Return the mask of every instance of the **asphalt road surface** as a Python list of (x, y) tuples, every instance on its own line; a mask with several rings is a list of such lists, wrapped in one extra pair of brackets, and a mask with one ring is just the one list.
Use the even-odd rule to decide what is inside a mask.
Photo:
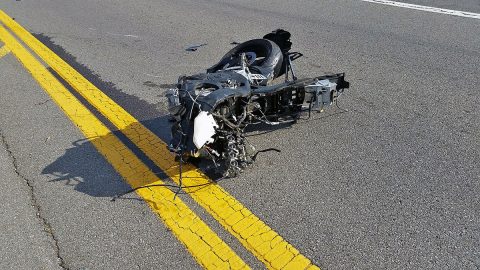
[[(282, 153), (269, 152), (259, 156), (255, 164), (238, 177), (222, 181), (218, 184), (320, 269), (480, 269), (480, 63), (480, 20), (354, 0), (336, 1), (235, 1), (207, 0), (156, 1), (94, 0), (72, 1), (50, 0), (4, 0), (0, 4), (1, 9), (165, 142), (169, 139), (164, 93), (179, 76), (203, 71), (214, 63), (236, 43), (259, 37), (279, 27), (292, 32), (293, 49), (306, 55), (295, 62), (297, 75), (306, 77), (344, 71), (352, 86), (338, 103), (349, 112), (334, 108), (290, 127), (250, 138), (257, 149), (278, 148)], [(121, 173), (99, 152), (93, 139), (85, 140), (85, 136), (36, 81), (14, 53), (6, 51), (0, 58), (0, 229), (0, 269), (202, 269), (202, 265), (140, 196), (133, 194), (112, 203), (110, 197), (130, 188)], [(263, 269), (265, 264), (189, 196), (181, 193), (180, 198), (252, 269)], [(407, 3), (480, 13), (479, 1), (412, 1)], [(194, 52), (185, 51), (188, 46), (206, 44)], [(6, 43), (0, 39), (0, 49)]]

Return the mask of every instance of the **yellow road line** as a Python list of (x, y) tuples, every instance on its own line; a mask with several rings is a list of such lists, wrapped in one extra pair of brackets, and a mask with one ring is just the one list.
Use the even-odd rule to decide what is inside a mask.
[(3, 47), (0, 47), (0, 58), (4, 57), (6, 55), (10, 52), (9, 48), (5, 46), (1, 46)]
[[(11, 49), (13, 53), (37, 81), (40, 85), (52, 98), (71, 120), (115, 169), (133, 188), (149, 183), (162, 184), (163, 182), (141, 161), (102, 123), (53, 76), (48, 70), (25, 49), (4, 27), (0, 26), (0, 39)], [(224, 242), (179, 198), (174, 199), (174, 193), (168, 189), (161, 187), (152, 187), (144, 189), (137, 190), (138, 195), (144, 199), (159, 216), (179, 240), (183, 243), (199, 264), (208, 269), (242, 269), (249, 268), (241, 258)]]
[[(210, 214), (228, 231), (240, 241), (242, 245), (259, 259), (270, 269), (318, 269), (311, 261), (302, 254), (250, 211), (224, 189), (217, 185), (209, 185), (189, 195)], [(166, 144), (125, 110), (117, 104), (74, 69), (21, 26), (0, 10), (0, 20), (6, 25), (66, 81), (104, 116), (110, 121), (148, 156), (158, 166), (168, 174), (175, 182), (179, 182), (177, 163), (166, 148)], [(184, 166), (183, 183), (187, 186), (212, 182), (209, 178), (192, 165)]]

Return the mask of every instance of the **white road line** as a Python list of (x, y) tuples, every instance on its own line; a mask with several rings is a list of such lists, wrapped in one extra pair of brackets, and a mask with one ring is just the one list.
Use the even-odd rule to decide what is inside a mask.
[(449, 15), (456, 16), (471, 18), (476, 19), (480, 19), (480, 14), (476, 13), (462, 11), (446, 9), (427, 6), (418, 5), (399, 2), (384, 0), (361, 0), (361, 1), (373, 3), (393, 6), (412, 9), (424, 11), (437, 13)]

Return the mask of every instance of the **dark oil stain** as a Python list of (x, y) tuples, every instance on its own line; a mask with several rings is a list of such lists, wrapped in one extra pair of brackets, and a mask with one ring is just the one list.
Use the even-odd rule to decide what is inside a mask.
[(165, 89), (174, 88), (176, 87), (176, 84), (157, 84), (151, 81), (146, 81), (142, 84), (149, 87)]

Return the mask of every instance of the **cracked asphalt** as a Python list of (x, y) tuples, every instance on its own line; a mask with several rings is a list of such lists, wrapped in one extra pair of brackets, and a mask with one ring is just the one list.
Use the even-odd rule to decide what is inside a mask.
[[(292, 32), (293, 48), (306, 56), (295, 62), (298, 75), (307, 77), (330, 72), (345, 72), (352, 86), (339, 102), (348, 112), (333, 109), (291, 127), (249, 138), (260, 149), (275, 147), (283, 152), (262, 154), (255, 164), (238, 178), (220, 182), (221, 186), (302, 253), (323, 269), (480, 269), (480, 106), (480, 20), (464, 18), (355, 1), (226, 1), (222, 0), (178, 1), (95, 1), (24, 0), (0, 2), (0, 8), (13, 17), (45, 44), (163, 140), (169, 140), (164, 91), (174, 83), (179, 75), (200, 72), (214, 63), (236, 42), (258, 37), (280, 26)], [(11, 53), (0, 58), (0, 229), (0, 269), (198, 269), (199, 265), (145, 203), (133, 194), (112, 203), (109, 198), (129, 188), (122, 178), (62, 112)], [(188, 196), (180, 197), (254, 269), (263, 269), (263, 265)], [(413, 0), (405, 2), (480, 13), (478, 0), (448, 1)], [(198, 44), (206, 44), (193, 53), (184, 49)]]
[(12, 154), (4, 138), (2, 136), (0, 151), (0, 169), (2, 172), (0, 184), (1, 190), (0, 202), (2, 206), (0, 226), (4, 235), (8, 235), (8, 237), (2, 237), (2, 244), (0, 248), (0, 254), (2, 254), (2, 267), (5, 269), (33, 269), (37, 268), (48, 269), (61, 269), (63, 265), (63, 261), (59, 256), (57, 242), (51, 232), (51, 228), (47, 221), (43, 219), (40, 213), (40, 207), (37, 202), (31, 186), (31, 180), (27, 179), (18, 172), (16, 160)]

